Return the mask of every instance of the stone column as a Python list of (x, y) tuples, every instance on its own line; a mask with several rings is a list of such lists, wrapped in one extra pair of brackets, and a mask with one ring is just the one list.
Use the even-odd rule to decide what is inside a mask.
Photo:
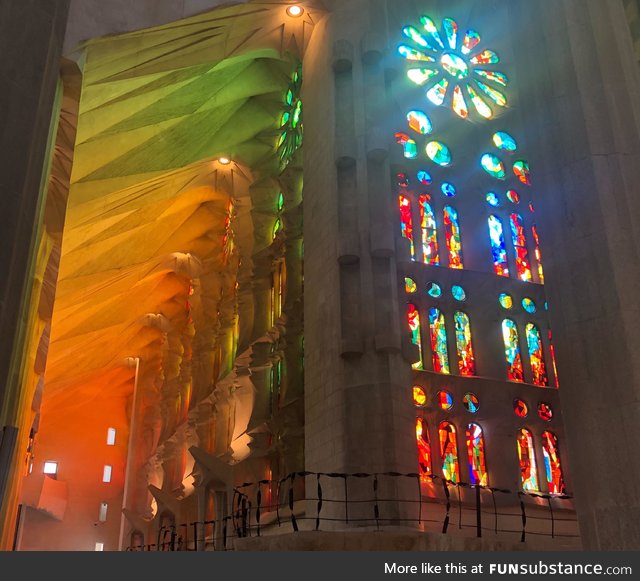
[[(0, 63), (0, 117), (2, 124), (0, 135), (0, 190), (2, 194), (0, 205), (0, 230), (2, 237), (0, 260), (2, 271), (0, 278), (0, 334), (4, 343), (0, 353), (0, 426), (7, 434), (19, 427), (18, 410), (21, 406), (20, 386), (18, 382), (22, 360), (24, 322), (30, 299), (31, 277), (35, 261), (34, 243), (41, 226), (44, 195), (43, 179), (48, 168), (44, 167), (49, 145), (54, 101), (59, 74), (62, 47), (65, 31), (69, 0), (56, 0), (52, 2), (0, 0), (0, 50), (3, 56)], [(15, 485), (2, 476), (12, 474), (8, 467), (23, 443), (19, 441), (11, 444), (13, 449), (2, 455), (8, 465), (0, 465), (0, 549), (11, 548), (16, 506)]]
[(518, 39), (518, 68), (523, 86), (521, 107), (536, 155), (532, 160), (536, 188), (540, 195), (539, 212), (551, 319), (561, 381), (560, 394), (568, 441), (559, 444), (568, 448), (581, 531), (585, 549), (640, 549), (640, 459), (637, 448), (640, 437), (640, 294), (640, 198), (637, 191), (640, 180), (640, 77), (622, 1), (580, 0), (517, 1), (510, 4), (513, 37)]

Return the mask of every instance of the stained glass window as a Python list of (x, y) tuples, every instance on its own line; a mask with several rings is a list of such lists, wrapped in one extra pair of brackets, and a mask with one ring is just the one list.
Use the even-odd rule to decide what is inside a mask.
[(446, 374), (450, 374), (447, 344), (447, 339), (445, 319), (441, 311), (436, 308), (431, 308), (429, 312), (430, 332), (432, 354), (433, 368), (435, 372)]
[(445, 479), (457, 483), (460, 481), (456, 434), (456, 429), (451, 423), (444, 421), (439, 426), (440, 454), (441, 454), (443, 475)]
[(458, 269), (462, 269), (463, 267), (460, 230), (457, 211), (449, 205), (444, 208), (444, 223), (446, 239), (449, 255), (449, 264), (450, 268)]
[(513, 306), (513, 299), (510, 294), (502, 293), (499, 297), (499, 301), (501, 306), (505, 309), (510, 310)]
[(498, 195), (494, 192), (488, 192), (486, 196), (486, 201), (493, 207), (498, 207), (500, 203), (500, 201)]
[(427, 291), (429, 295), (433, 298), (437, 298), (441, 297), (442, 293), (442, 289), (441, 288), (438, 284), (434, 282), (430, 282), (427, 286)]
[(530, 298), (527, 297), (522, 300), (522, 305), (525, 311), (531, 314), (535, 313), (537, 309), (534, 301)]
[(403, 173), (399, 173), (396, 177), (397, 179), (397, 183), (399, 187), (406, 188), (408, 187), (410, 182), (408, 177), (407, 175)]
[(466, 410), (471, 413), (477, 413), (479, 410), (479, 399), (475, 394), (471, 393), (466, 393), (463, 398), (463, 405)]
[(487, 153), (482, 156), (481, 161), (481, 166), (488, 174), (497, 179), (502, 180), (506, 179), (506, 174), (504, 165), (500, 159), (496, 156), (492, 154)]
[(432, 177), (429, 173), (429, 172), (422, 170), (421, 170), (417, 172), (416, 176), (419, 182), (424, 185), (428, 185), (432, 183)]
[(426, 404), (427, 398), (425, 390), (419, 386), (413, 386), (413, 400), (414, 404), (418, 407), (422, 407)]
[(413, 239), (413, 221), (411, 207), (411, 203), (409, 199), (401, 195), (399, 198), (399, 203), (401, 226), (401, 231), (402, 237), (410, 241), (410, 251), (412, 260), (415, 260), (415, 249)]
[(440, 408), (445, 411), (449, 411), (453, 406), (453, 397), (449, 392), (445, 391), (439, 391), (436, 397), (437, 403)]
[(533, 441), (533, 437), (530, 431), (524, 428), (519, 431), (517, 438), (517, 447), (519, 460), (522, 490), (526, 491), (538, 491), (538, 486), (537, 471)]
[(493, 137), (493, 141), (497, 148), (504, 151), (511, 153), (515, 152), (517, 149), (517, 142), (512, 136), (505, 132), (496, 132)]
[(527, 247), (525, 231), (522, 217), (518, 214), (513, 213), (510, 217), (510, 221), (513, 245), (515, 250), (516, 265), (518, 277), (521, 280), (529, 282), (532, 281), (532, 274)]
[(426, 146), (426, 152), (428, 157), (435, 163), (441, 166), (445, 167), (450, 165), (452, 161), (451, 153), (448, 147), (443, 143), (436, 141), (431, 141)]
[(507, 255), (502, 222), (497, 216), (491, 215), (488, 220), (489, 226), (490, 237), (495, 273), (501, 276), (509, 276), (509, 272)]
[(403, 154), (405, 158), (410, 159), (416, 159), (418, 154), (417, 143), (406, 134), (401, 132), (395, 133), (396, 142), (403, 147)]
[(441, 186), (441, 190), (443, 194), (447, 197), (454, 197), (456, 194), (456, 189), (454, 185), (448, 182), (444, 182)]
[(544, 402), (540, 402), (538, 406), (538, 414), (540, 418), (544, 421), (551, 421), (553, 417), (553, 412), (552, 407), (548, 404)]
[(287, 166), (295, 153), (302, 144), (303, 138), (302, 109), (301, 91), (302, 83), (302, 67), (300, 66), (293, 74), (291, 80), (290, 85), (285, 98), (285, 109), (280, 124), (280, 136), (277, 143), (277, 147), (281, 171)]
[(518, 204), (520, 201), (520, 195), (514, 190), (508, 190), (506, 194), (508, 200), (514, 204)]
[(488, 476), (486, 467), (485, 446), (483, 432), (479, 425), (473, 423), (468, 425), (466, 432), (466, 440), (469, 464), (470, 484), (474, 485), (487, 486), (488, 482)]
[(423, 260), (425, 264), (435, 265), (439, 265), (439, 257), (437, 235), (437, 226), (435, 214), (429, 201), (430, 197), (427, 195), (422, 195), (419, 200), (420, 206), (420, 214), (422, 238), (422, 242)]
[(540, 247), (539, 237), (536, 224), (532, 228), (532, 233), (535, 246), (535, 255), (538, 268), (538, 276), (540, 284), (544, 284), (544, 272), (542, 262), (541, 252)]
[(555, 387), (558, 388), (559, 386), (559, 382), (557, 368), (556, 364), (555, 351), (552, 338), (552, 333), (549, 329), (548, 333), (550, 352), (552, 364), (553, 371), (555, 378)]
[(405, 277), (405, 292), (411, 294), (416, 292), (417, 290), (417, 285), (413, 279), (409, 277)]
[(424, 112), (416, 110), (411, 110), (407, 115), (407, 119), (409, 128), (419, 134), (424, 135), (431, 133), (432, 129), (432, 124), (429, 118)]
[(506, 361), (508, 365), (507, 374), (509, 380), (520, 382), (524, 381), (522, 362), (519, 345), (519, 336), (516, 324), (511, 319), (505, 319), (502, 325)]
[(456, 332), (456, 340), (459, 371), (462, 376), (474, 376), (476, 372), (475, 360), (472, 343), (470, 320), (468, 316), (462, 312), (456, 312), (454, 316)]
[(521, 418), (526, 418), (528, 415), (528, 408), (527, 403), (520, 399), (516, 399), (514, 402), (514, 411), (517, 416)]
[(413, 369), (421, 370), (424, 369), (423, 362), (423, 356), (421, 338), (421, 331), (420, 316), (416, 306), (412, 304), (407, 304), (408, 322), (412, 337), (412, 343), (418, 347), (419, 351), (419, 361), (418, 361), (412, 365)]
[(415, 83), (422, 86), (431, 81), (436, 83), (427, 91), (427, 98), (436, 105), (441, 106), (447, 103), (460, 118), (467, 119), (473, 111), (484, 118), (493, 118), (493, 113), (486, 102), (490, 102), (500, 107), (505, 107), (507, 103), (506, 97), (487, 82), (505, 88), (508, 84), (508, 77), (492, 67), (500, 61), (498, 54), (489, 49), (481, 50), (479, 46), (481, 41), (480, 35), (475, 30), (467, 30), (465, 34), (459, 33), (457, 22), (450, 18), (443, 19), (441, 30), (427, 15), (420, 18), (421, 28), (406, 25), (401, 31), (410, 44), (401, 44), (397, 50), (408, 62), (407, 76)]
[(564, 494), (566, 489), (563, 477), (558, 448), (558, 438), (552, 433), (547, 431), (542, 434), (543, 446), (543, 452), (546, 476), (549, 492), (552, 494)]
[(530, 323), (526, 325), (526, 331), (528, 348), (533, 377), (532, 377), (534, 385), (544, 386), (548, 386), (548, 381), (541, 337), (539, 330), (534, 324)]
[(521, 182), (526, 185), (531, 185), (529, 164), (525, 161), (520, 160), (515, 162), (513, 168), (514, 173)]
[(424, 479), (432, 473), (431, 449), (427, 422), (423, 418), (418, 418), (416, 422), (416, 435), (419, 457), (420, 476)]
[(453, 298), (457, 301), (461, 302), (466, 300), (466, 293), (462, 287), (458, 285), (454, 285), (451, 290)]

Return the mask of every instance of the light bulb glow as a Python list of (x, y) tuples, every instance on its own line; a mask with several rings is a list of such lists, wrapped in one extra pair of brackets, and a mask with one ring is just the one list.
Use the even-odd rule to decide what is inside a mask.
[(218, 162), (223, 165), (227, 165), (231, 163), (231, 161), (229, 158), (225, 157), (220, 157), (219, 159), (218, 157)]
[(304, 10), (301, 6), (297, 5), (293, 5), (289, 7), (288, 7), (286, 11), (289, 16), (294, 17), (298, 17), (302, 15), (304, 11)]

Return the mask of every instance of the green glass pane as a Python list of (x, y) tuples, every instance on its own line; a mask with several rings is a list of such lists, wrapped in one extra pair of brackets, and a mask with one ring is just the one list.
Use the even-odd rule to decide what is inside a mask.
[(506, 176), (505, 168), (504, 165), (498, 157), (492, 154), (484, 154), (481, 159), (481, 164), (483, 168), (488, 174), (497, 179), (504, 180)]
[(504, 151), (511, 152), (515, 152), (517, 149), (517, 143), (514, 138), (505, 132), (496, 132), (493, 137), (493, 141), (497, 148)]
[(447, 166), (451, 164), (452, 158), (449, 148), (441, 142), (435, 141), (427, 143), (426, 150), (427, 156), (435, 163), (441, 166)]

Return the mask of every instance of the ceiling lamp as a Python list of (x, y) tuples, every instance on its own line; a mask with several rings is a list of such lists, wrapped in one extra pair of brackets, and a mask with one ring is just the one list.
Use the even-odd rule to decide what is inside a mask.
[(231, 163), (231, 159), (223, 156), (223, 157), (218, 158), (218, 162), (223, 165), (227, 165)]
[(296, 18), (301, 16), (304, 12), (304, 10), (301, 6), (297, 5), (290, 5), (286, 10), (287, 14), (291, 17), (292, 17)]

